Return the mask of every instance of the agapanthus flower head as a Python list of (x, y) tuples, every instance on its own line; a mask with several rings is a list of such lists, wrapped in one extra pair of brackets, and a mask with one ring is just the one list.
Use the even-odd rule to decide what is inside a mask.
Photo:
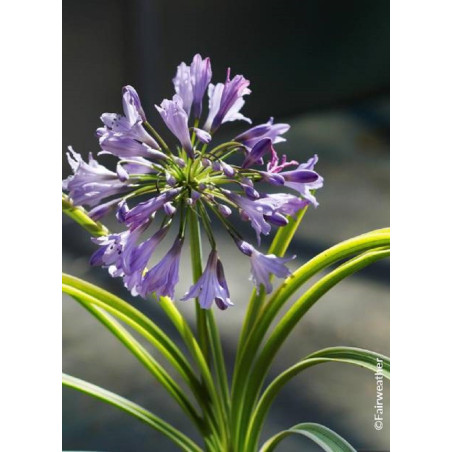
[[(278, 155), (274, 145), (285, 140), (282, 136), (289, 128), (288, 124), (274, 122), (272, 117), (267, 123), (254, 126), (225, 143), (215, 143), (215, 133), (225, 122), (239, 120), (251, 121), (240, 112), (250, 91), (249, 82), (243, 75), (232, 76), (229, 69), (224, 83), (212, 84), (211, 60), (196, 54), (190, 65), (180, 63), (173, 80), (176, 94), (155, 106), (174, 139), (167, 144), (154, 127), (149, 124), (137, 92), (130, 86), (123, 87), (123, 114), (105, 113), (100, 117), (104, 125), (97, 130), (100, 147), (98, 155), (109, 154), (117, 159), (114, 170), (102, 165), (90, 154), (87, 163), (70, 147), (68, 159), (74, 174), (62, 182), (74, 204), (89, 208), (91, 217), (96, 220), (114, 211), (120, 231), (93, 240), (99, 247), (90, 260), (92, 264), (106, 267), (112, 276), (121, 277), (132, 295), (151, 295), (174, 297), (188, 217), (199, 220), (212, 248), (203, 273), (182, 299), (196, 298), (202, 307), (208, 309), (215, 303), (222, 311), (232, 305), (223, 266), (219, 258), (211, 219), (217, 218), (242, 252), (250, 259), (252, 280), (258, 289), (272, 290), (270, 276), (285, 277), (290, 273), (285, 264), (291, 259), (263, 253), (242, 238), (234, 224), (234, 213), (253, 227), (260, 247), (261, 236), (287, 224), (289, 219), (310, 204), (318, 206), (313, 192), (323, 186), (323, 179), (315, 170), (317, 155), (302, 164)], [(177, 236), (162, 259), (155, 261), (155, 249), (164, 247), (168, 231), (178, 224)], [(209, 111), (203, 115), (202, 108), (206, 90), (209, 98)]]

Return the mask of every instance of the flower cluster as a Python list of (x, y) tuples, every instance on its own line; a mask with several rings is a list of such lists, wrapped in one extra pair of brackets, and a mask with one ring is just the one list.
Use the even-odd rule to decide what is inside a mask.
[[(125, 285), (133, 295), (146, 296), (150, 294), (173, 297), (178, 280), (179, 266), (188, 215), (194, 215), (201, 221), (211, 246), (211, 251), (203, 274), (182, 299), (198, 298), (202, 308), (210, 308), (214, 302), (222, 310), (232, 305), (226, 280), (211, 226), (211, 215), (219, 219), (241, 252), (250, 258), (252, 279), (258, 290), (271, 291), (270, 274), (285, 278), (290, 273), (284, 263), (291, 259), (261, 253), (249, 243), (245, 242), (228, 217), (237, 209), (242, 220), (249, 222), (256, 233), (258, 246), (262, 235), (269, 235), (272, 226), (279, 227), (286, 225), (289, 218), (309, 204), (318, 205), (312, 191), (323, 186), (323, 178), (314, 170), (317, 156), (301, 164), (278, 156), (273, 145), (286, 140), (282, 136), (290, 127), (286, 124), (275, 124), (272, 117), (265, 123), (250, 128), (230, 141), (215, 146), (210, 145), (213, 135), (224, 122), (240, 120), (252, 123), (240, 112), (245, 103), (244, 96), (250, 94), (249, 82), (242, 74), (231, 77), (229, 69), (224, 83), (211, 84), (212, 72), (209, 58), (203, 59), (198, 53), (189, 66), (181, 62), (173, 80), (175, 95), (155, 106), (164, 122), (179, 143), (170, 148), (148, 122), (137, 93), (132, 86), (124, 86), (122, 98), (124, 114), (104, 113), (101, 117), (104, 126), (97, 130), (100, 148), (98, 155), (109, 154), (117, 157), (116, 170), (112, 171), (101, 164), (90, 154), (87, 162), (70, 147), (67, 157), (74, 173), (63, 181), (63, 189), (67, 191), (74, 204), (90, 208), (89, 215), (97, 221), (113, 210), (124, 231), (92, 240), (99, 246), (91, 259), (91, 264), (107, 267), (113, 277), (122, 277)], [(179, 224), (177, 236), (164, 257), (149, 269), (149, 263), (155, 250), (165, 238), (178, 212)], [(209, 101), (205, 123), (201, 121), (206, 90)], [(265, 186), (289, 190), (289, 192), (265, 193)], [(145, 234), (160, 214), (157, 231)]]

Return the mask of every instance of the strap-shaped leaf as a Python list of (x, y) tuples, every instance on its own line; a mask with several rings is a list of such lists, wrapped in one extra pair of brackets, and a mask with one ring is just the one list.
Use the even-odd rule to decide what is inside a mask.
[(357, 452), (345, 439), (330, 429), (320, 424), (314, 423), (301, 423), (279, 433), (268, 440), (262, 447), (259, 452), (272, 452), (278, 444), (286, 437), (292, 435), (302, 435), (307, 437), (320, 446), (324, 451), (331, 452)]
[(124, 411), (136, 417), (153, 428), (161, 432), (177, 444), (183, 450), (189, 452), (202, 452), (202, 449), (198, 446), (189, 438), (181, 432), (157, 416), (135, 403), (112, 392), (93, 384), (69, 375), (63, 373), (63, 385), (67, 386), (92, 396), (119, 408)]
[(306, 369), (319, 364), (331, 362), (350, 364), (365, 368), (374, 372), (380, 371), (385, 378), (389, 379), (390, 375), (390, 361), (388, 357), (368, 350), (351, 347), (332, 347), (317, 351), (309, 355), (282, 373), (272, 381), (263, 394), (254, 412), (248, 427), (245, 450), (255, 450), (264, 421), (273, 401), (287, 382)]
[(265, 305), (255, 322), (251, 331), (247, 333), (246, 340), (243, 336), (237, 355), (232, 384), (232, 399), (233, 411), (237, 406), (237, 402), (242, 398), (243, 382), (249, 372), (254, 359), (261, 344), (272, 323), (281, 309), (288, 300), (301, 286), (318, 273), (337, 262), (363, 252), (384, 246), (388, 246), (390, 239), (389, 228), (384, 228), (366, 233), (340, 243), (324, 251), (300, 267), (291, 275), (282, 284), (272, 295)]
[(142, 345), (120, 324), (109, 315), (105, 313), (98, 307), (90, 303), (94, 298), (75, 289), (71, 289), (71, 296), (76, 300), (89, 312), (96, 318), (115, 336), (120, 340), (123, 344), (143, 365), (156, 379), (178, 403), (182, 409), (194, 422), (202, 434), (204, 430), (202, 420), (182, 389), (173, 379), (168, 373)]
[(94, 236), (100, 236), (108, 234), (108, 230), (105, 226), (98, 222), (93, 221), (82, 207), (73, 205), (70, 199), (67, 195), (63, 194), (62, 197), (62, 209), (65, 214)]
[(375, 251), (368, 251), (344, 263), (321, 279), (305, 292), (292, 306), (280, 320), (256, 360), (252, 370), (250, 363), (246, 367), (250, 370), (244, 374), (244, 378), (240, 382), (240, 386), (233, 397), (233, 414), (235, 443), (236, 447), (244, 441), (247, 426), (265, 377), (277, 352), (295, 326), (309, 309), (327, 292), (342, 280), (376, 261), (389, 256), (389, 250), (381, 250)]
[(125, 301), (113, 294), (99, 287), (71, 275), (63, 274), (63, 291), (69, 294), (85, 294), (90, 297), (91, 303), (103, 309), (124, 322), (144, 337), (163, 354), (193, 389), (200, 385), (188, 361), (179, 349), (169, 337), (150, 319), (138, 310)]

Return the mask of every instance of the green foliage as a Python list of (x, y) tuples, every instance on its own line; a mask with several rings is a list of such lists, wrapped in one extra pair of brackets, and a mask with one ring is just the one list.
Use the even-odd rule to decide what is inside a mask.
[[(220, 338), (213, 313), (197, 308), (197, 334), (194, 333), (173, 302), (168, 297), (161, 297), (159, 304), (182, 338), (187, 350), (182, 350), (149, 318), (122, 299), (92, 284), (69, 275), (63, 275), (63, 290), (78, 302), (113, 334), (138, 360), (175, 400), (197, 428), (204, 440), (203, 449), (186, 436), (166, 422), (138, 405), (93, 384), (65, 375), (62, 383), (111, 404), (138, 418), (167, 436), (184, 451), (257, 452), (263, 423), (274, 399), (288, 381), (303, 371), (315, 365), (327, 363), (343, 363), (361, 367), (375, 372), (377, 359), (383, 363), (382, 375), (389, 379), (389, 358), (367, 350), (348, 347), (334, 347), (320, 350), (307, 356), (275, 378), (267, 387), (263, 388), (265, 378), (279, 349), (309, 309), (339, 282), (376, 261), (389, 256), (389, 229), (379, 229), (340, 243), (328, 249), (301, 266), (270, 295), (259, 295), (253, 291), (239, 341), (231, 386), (228, 381)], [(266, 441), (259, 451), (270, 452), (288, 435), (302, 435), (311, 439), (326, 451), (355, 451), (350, 444), (325, 426), (311, 423), (303, 423), (284, 430)], [(83, 209), (74, 206), (63, 196), (63, 212), (94, 236), (109, 234), (107, 228), (98, 222), (93, 222)], [(306, 212), (305, 208), (299, 215), (278, 231), (268, 252), (283, 256)], [(189, 219), (193, 274), (195, 281), (202, 270), (200, 233), (196, 211), (191, 211)], [(340, 263), (302, 293), (293, 303), (290, 298), (314, 276), (338, 263)], [(176, 371), (182, 381), (182, 386), (159, 364), (162, 359)], [(155, 357), (136, 339), (136, 335), (147, 341), (159, 353)], [(285, 312), (278, 321), (277, 316), (284, 307)], [(193, 364), (186, 358), (189, 351)]]

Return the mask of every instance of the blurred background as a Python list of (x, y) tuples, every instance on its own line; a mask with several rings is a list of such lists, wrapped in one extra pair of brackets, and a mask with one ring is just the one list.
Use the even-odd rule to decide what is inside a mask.
[[(309, 210), (289, 252), (298, 255), (292, 269), (336, 242), (367, 231), (389, 225), (389, 1), (355, 0), (332, 1), (322, 0), (255, 1), (177, 0), (64, 0), (63, 5), (63, 153), (70, 144), (84, 156), (99, 149), (94, 131), (100, 124), (99, 115), (104, 112), (121, 112), (121, 87), (129, 83), (136, 88), (151, 122), (161, 131), (166, 129), (152, 106), (173, 95), (172, 78), (180, 61), (190, 62), (195, 52), (211, 57), (215, 83), (224, 80), (227, 67), (251, 80), (251, 93), (242, 112), (257, 124), (274, 115), (276, 122), (291, 123), (286, 143), (278, 144), (278, 151), (303, 162), (316, 153), (320, 156), (317, 169), (325, 179), (325, 186), (316, 194), (321, 206)], [(360, 451), (389, 451), (389, 383), (384, 384), (384, 429), (374, 431), (375, 379), (369, 371), (332, 363), (311, 369), (290, 382), (275, 401), (263, 433), (263, 439), (296, 423), (307, 421), (323, 423), (344, 436)], [(334, 345), (358, 346), (389, 355), (389, 263), (380, 262), (337, 286), (310, 310), (282, 349), (272, 369), (271, 378), (313, 350)], [(140, 403), (191, 436), (196, 437), (177, 406), (110, 334), (71, 299), (63, 298), (63, 371), (86, 379)], [(172, 451), (176, 448), (160, 434), (114, 408), (72, 390), (63, 389), (63, 450), (91, 450), (117, 452)], [(63, 270), (120, 294), (176, 336), (156, 304), (131, 297), (105, 270), (88, 267), (88, 258), (95, 248), (84, 231), (63, 217)], [(217, 316), (227, 359), (231, 364), (251, 285), (246, 276), (249, 270), (248, 260), (237, 253), (224, 234), (219, 246), (235, 307)], [(301, 438), (288, 438), (279, 446), (282, 451), (321, 450)], [(183, 254), (179, 295), (191, 284), (187, 253)], [(232, 137), (247, 127), (247, 123), (228, 123), (220, 129), (224, 137)], [(176, 302), (191, 323), (195, 307), (190, 303)], [(244, 224), (243, 233), (254, 241), (253, 231)], [(63, 157), (63, 178), (69, 174), (69, 166)]]

